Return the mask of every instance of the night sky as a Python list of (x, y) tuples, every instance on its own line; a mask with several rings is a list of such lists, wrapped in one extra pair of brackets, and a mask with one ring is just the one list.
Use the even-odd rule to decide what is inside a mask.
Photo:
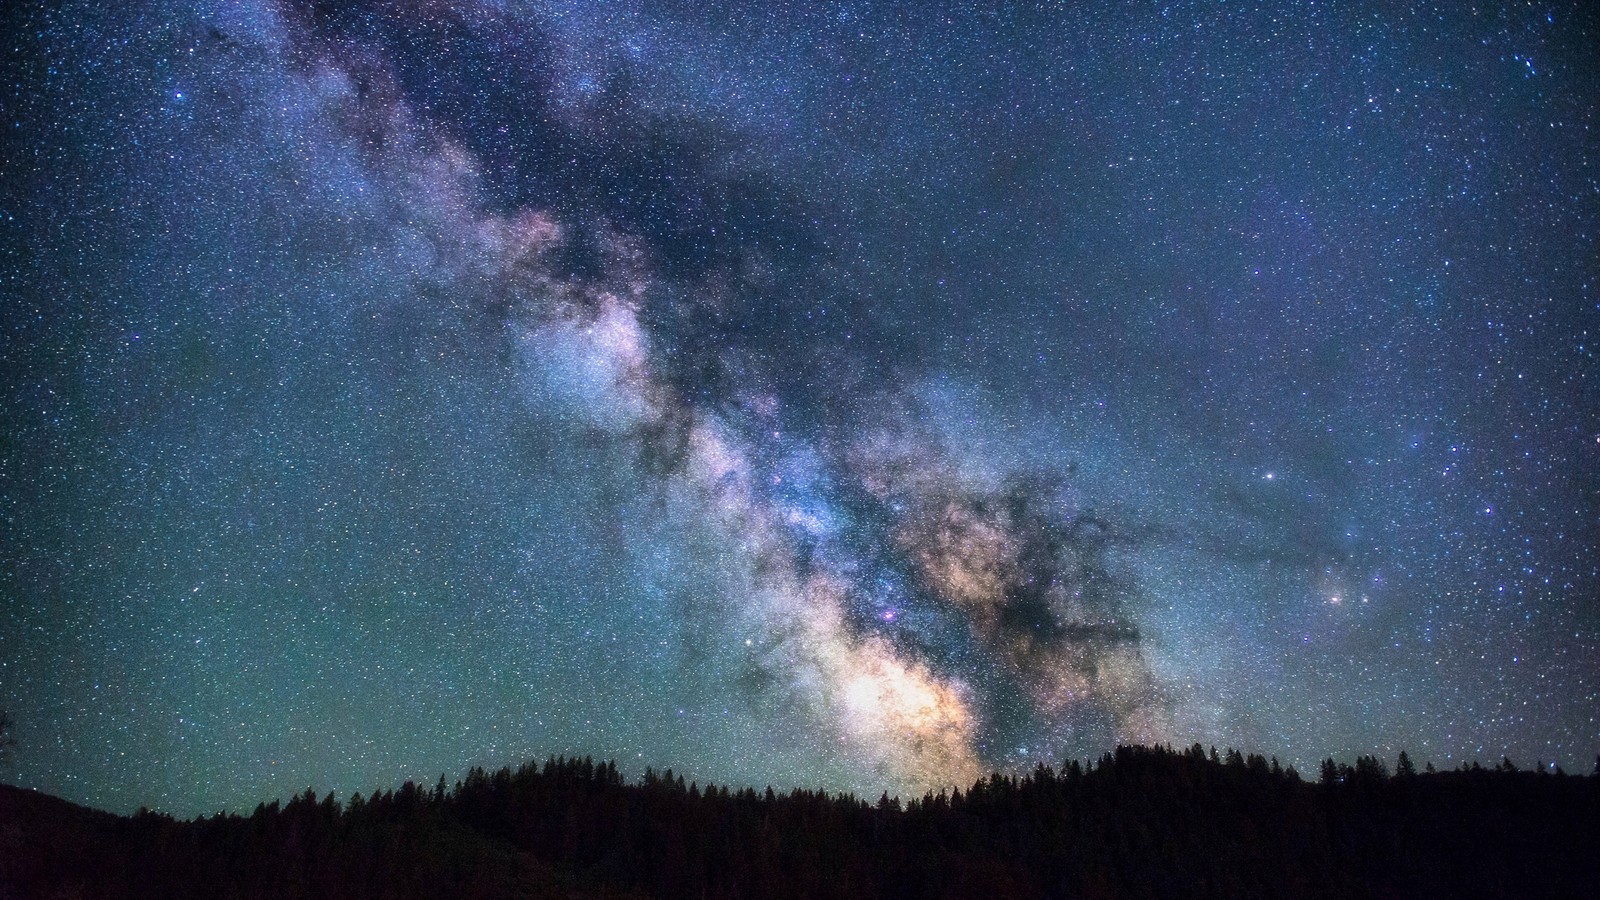
[(1544, 762), (1587, 773), (1600, 747), (1600, 24), (1593, 4), (1125, 3), (962, 4), (242, 0), (230, 3), (7, 3), (0, 163), (0, 704), (17, 722), (0, 778), (119, 812), (145, 805), (191, 816), (315, 787), (344, 794), (564, 752), (742, 785), (910, 792), (1140, 741), (1232, 745), (1311, 770), (1322, 756)]

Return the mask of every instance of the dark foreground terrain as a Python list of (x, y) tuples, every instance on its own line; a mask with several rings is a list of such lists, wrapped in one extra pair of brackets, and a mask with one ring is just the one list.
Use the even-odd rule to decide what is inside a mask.
[(566, 759), (491, 773), (476, 769), (454, 787), (413, 785), (341, 802), (308, 791), (285, 804), (263, 804), (250, 816), (223, 815), (186, 822), (151, 813), (119, 818), (44, 795), (0, 785), (0, 898), (153, 897), (395, 898), (606, 897), (764, 898), (769, 897), (1600, 897), (1600, 778), (1517, 771), (1510, 765), (1418, 774), (1403, 758), (1395, 775), (1371, 757), (1352, 767), (1326, 762), (1314, 784), (1260, 757), (1210, 751), (1123, 747), (1085, 768), (1076, 763), (1018, 778), (994, 776), (965, 791), (899, 803), (801, 791), (778, 795), (684, 783), (668, 771), (625, 785), (613, 765)]

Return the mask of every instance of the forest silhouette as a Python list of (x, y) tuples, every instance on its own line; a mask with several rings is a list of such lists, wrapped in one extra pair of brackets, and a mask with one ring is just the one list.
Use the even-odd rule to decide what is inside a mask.
[(1261, 756), (1195, 746), (1185, 749), (1123, 746), (1085, 765), (1075, 761), (1018, 776), (995, 774), (964, 789), (903, 800), (803, 790), (782, 793), (688, 783), (669, 769), (628, 784), (612, 762), (562, 758), (491, 772), (475, 768), (456, 783), (414, 784), (341, 800), (309, 789), (286, 802), (264, 803), (250, 815), (224, 814), (184, 821), (144, 810), (127, 817), (89, 810), (43, 794), (0, 785), (0, 897), (321, 898), (637, 898), (1424, 897), (1600, 897), (1600, 775), (1574, 776), (1543, 766), (1520, 772), (1512, 763), (1419, 773), (1404, 753), (1393, 771), (1370, 755), (1348, 765), (1325, 759), (1314, 782)]

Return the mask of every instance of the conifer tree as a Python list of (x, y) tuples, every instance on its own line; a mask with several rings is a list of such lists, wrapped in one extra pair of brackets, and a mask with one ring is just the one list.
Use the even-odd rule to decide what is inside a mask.
[(1324, 785), (1333, 785), (1339, 781), (1339, 769), (1332, 757), (1328, 757), (1321, 763), (1320, 772), (1320, 782)]
[(1413, 763), (1406, 750), (1401, 750), (1398, 756), (1395, 773), (1396, 777), (1405, 778), (1415, 777), (1416, 771)]

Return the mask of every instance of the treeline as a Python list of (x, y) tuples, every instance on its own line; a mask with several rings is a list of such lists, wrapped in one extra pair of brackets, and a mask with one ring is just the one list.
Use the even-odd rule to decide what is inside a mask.
[(648, 770), (637, 784), (627, 784), (613, 764), (562, 758), (491, 773), (475, 768), (462, 781), (381, 791), (343, 801), (308, 790), (285, 803), (262, 804), (249, 816), (221, 815), (184, 822), (153, 812), (118, 818), (17, 789), (0, 789), (0, 896), (361, 898), (644, 897), (725, 898), (808, 897), (1481, 897), (1600, 896), (1600, 778), (1518, 770), (1512, 764), (1418, 773), (1403, 754), (1393, 772), (1371, 756), (1348, 766), (1325, 760), (1315, 784), (1264, 757), (1195, 747), (1121, 747), (1097, 760), (984, 779), (966, 789), (902, 800), (800, 790), (783, 793), (687, 783), (678, 774)]

